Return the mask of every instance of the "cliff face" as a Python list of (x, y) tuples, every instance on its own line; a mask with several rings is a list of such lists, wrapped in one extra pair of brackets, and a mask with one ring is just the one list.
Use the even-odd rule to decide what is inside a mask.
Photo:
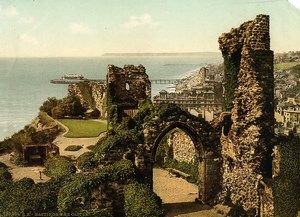
[(72, 84), (68, 86), (68, 95), (75, 95), (79, 97), (82, 105), (88, 110), (95, 109), (99, 110), (101, 114), (101, 117), (106, 117), (106, 108), (105, 104), (106, 104), (105, 100), (106, 96), (106, 85), (100, 82), (82, 82), (78, 84)]

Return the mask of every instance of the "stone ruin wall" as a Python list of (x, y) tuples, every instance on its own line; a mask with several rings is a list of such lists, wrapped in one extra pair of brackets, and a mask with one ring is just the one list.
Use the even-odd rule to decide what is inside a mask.
[[(233, 203), (242, 205), (245, 210), (254, 209), (259, 210), (259, 199), (258, 188), (260, 181), (263, 177), (270, 177), (271, 171), (271, 153), (274, 134), (274, 100), (273, 53), (270, 49), (269, 24), (269, 16), (265, 15), (258, 15), (253, 21), (249, 21), (241, 25), (239, 28), (233, 29), (228, 33), (221, 35), (219, 39), (220, 48), (225, 60), (237, 61), (230, 64), (239, 65), (237, 76), (237, 86), (234, 91), (233, 107), (231, 111), (231, 115), (232, 125), (228, 132), (221, 137), (223, 164), (223, 194), (229, 194)], [(239, 58), (235, 59), (229, 59), (234, 56), (240, 56), (240, 62)]]
[[(106, 116), (106, 108), (105, 110), (106, 105), (104, 105), (105, 103), (106, 92), (106, 88), (105, 84), (98, 82), (89, 82), (89, 84), (92, 90), (92, 97), (94, 100), (95, 104), (95, 108), (99, 110), (101, 114), (101, 117), (105, 118)], [(81, 103), (87, 110), (91, 109), (88, 104), (84, 99), (83, 95), (78, 85), (76, 84), (70, 84), (68, 87), (68, 95), (75, 95), (79, 97)]]
[[(139, 104), (147, 99), (151, 99), (151, 83), (146, 73), (146, 69), (141, 65), (136, 66), (132, 65), (125, 65), (124, 68), (120, 68), (113, 65), (108, 65), (107, 84), (108, 112), (111, 113), (110, 109), (112, 104), (113, 105), (117, 106), (118, 114), (119, 118), (128, 116), (131, 117), (135, 116), (138, 110)], [(110, 115), (108, 114), (108, 118)]]
[(191, 163), (196, 157), (196, 151), (195, 146), (189, 135), (182, 131), (177, 130), (179, 131), (174, 132), (168, 142), (173, 152), (173, 158), (178, 161), (183, 162)]

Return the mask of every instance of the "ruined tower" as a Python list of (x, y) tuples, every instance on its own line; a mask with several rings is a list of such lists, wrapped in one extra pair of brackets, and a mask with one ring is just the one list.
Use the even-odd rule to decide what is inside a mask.
[(137, 66), (129, 65), (125, 65), (124, 68), (120, 68), (113, 65), (108, 65), (107, 84), (107, 101), (108, 123), (113, 125), (119, 122), (123, 119), (121, 118), (131, 117), (135, 116), (138, 111), (138, 107), (140, 103), (146, 100), (151, 98), (151, 84), (145, 69), (142, 65)]
[(243, 23), (240, 27), (232, 29), (229, 33), (223, 33), (219, 38), (219, 44), (224, 58), (225, 74), (225, 82), (227, 110), (231, 111), (231, 117), (232, 125), (223, 130), (223, 134), (221, 138), (222, 147), (223, 169), (223, 192), (229, 196), (233, 203), (242, 205), (245, 210), (258, 209), (259, 203), (258, 184), (262, 178), (271, 176), (271, 157), (272, 143), (274, 136), (274, 96), (273, 53), (270, 49), (269, 22), (269, 16), (265, 15), (258, 15), (254, 20)]

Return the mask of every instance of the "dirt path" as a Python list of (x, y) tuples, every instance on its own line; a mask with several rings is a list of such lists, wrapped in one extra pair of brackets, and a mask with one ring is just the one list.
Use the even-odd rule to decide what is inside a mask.
[(11, 172), (14, 182), (15, 181), (19, 180), (25, 177), (27, 177), (32, 178), (35, 182), (36, 183), (41, 182), (45, 182), (49, 180), (50, 178), (45, 175), (42, 172), (42, 179), (40, 179), (40, 171), (43, 172), (44, 168), (45, 167), (40, 166), (36, 166), (24, 167), (17, 166), (10, 162), (10, 154), (0, 155), (0, 161), (4, 163), (9, 167), (9, 171)]
[(228, 212), (228, 208), (223, 206), (219, 205), (215, 207), (211, 207), (207, 205), (202, 205), (194, 201), (198, 193), (198, 187), (195, 185), (187, 182), (186, 180), (172, 176), (165, 170), (154, 168), (153, 171), (153, 187), (154, 191), (160, 196), (163, 202), (163, 207), (165, 211), (167, 217), (171, 217), (175, 216), (182, 217), (222, 217)]

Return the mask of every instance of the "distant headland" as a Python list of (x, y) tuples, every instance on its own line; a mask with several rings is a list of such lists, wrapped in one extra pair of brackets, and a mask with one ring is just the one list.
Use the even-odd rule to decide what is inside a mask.
[(221, 55), (221, 53), (219, 52), (177, 52), (179, 53), (176, 52), (172, 53), (105, 53), (101, 56), (193, 56), (206, 55), (204, 56), (211, 55)]

